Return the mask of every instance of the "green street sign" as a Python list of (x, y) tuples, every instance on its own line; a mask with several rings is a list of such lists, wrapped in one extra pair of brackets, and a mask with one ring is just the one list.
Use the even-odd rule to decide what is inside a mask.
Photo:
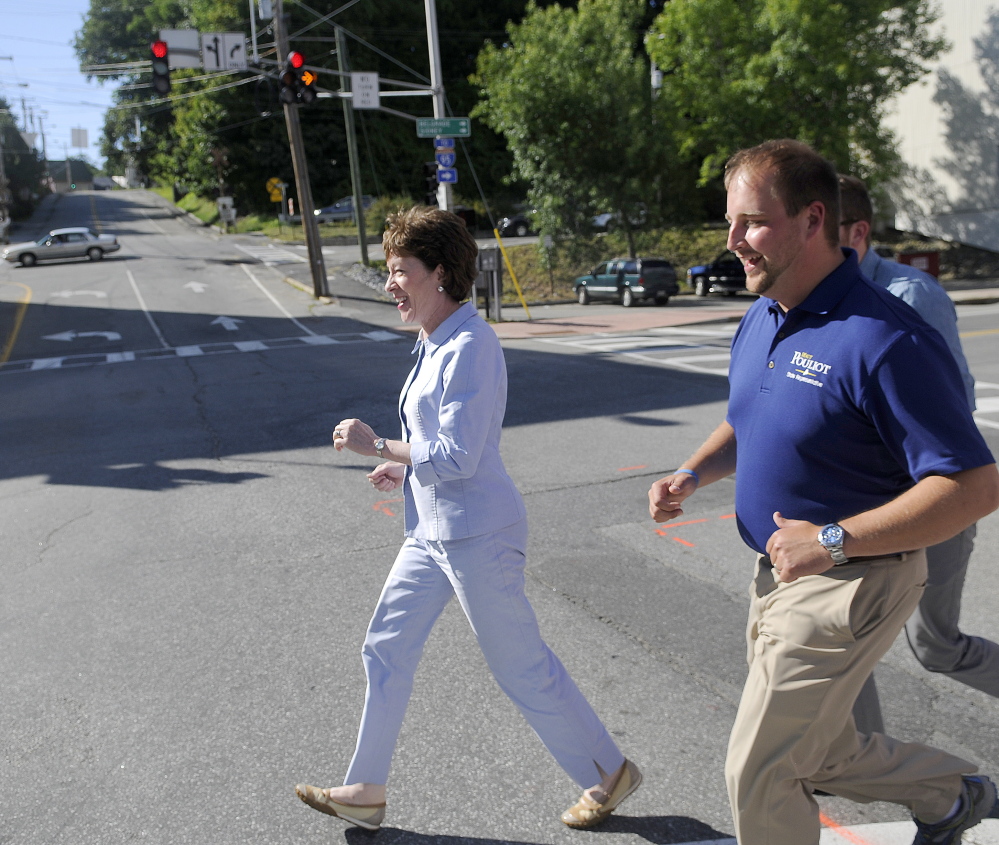
[(455, 137), (470, 137), (471, 131), (471, 123), (469, 117), (460, 117), (456, 118), (417, 118), (417, 137), (422, 138), (430, 138), (438, 136)]

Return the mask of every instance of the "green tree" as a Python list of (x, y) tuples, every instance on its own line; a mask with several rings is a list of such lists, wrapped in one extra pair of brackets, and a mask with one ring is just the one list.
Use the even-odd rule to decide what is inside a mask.
[(702, 186), (716, 179), (731, 152), (776, 137), (791, 137), (811, 143), (842, 170), (877, 181), (890, 177), (899, 164), (892, 133), (882, 124), (887, 104), (897, 94), (925, 74), (928, 63), (947, 46), (942, 38), (929, 37), (929, 27), (939, 16), (930, 0), (843, 0), (820, 3), (807, 0), (671, 0), (657, 18), (646, 41), (649, 54), (665, 75), (660, 106), (673, 118), (680, 157), (698, 166)]
[(6, 184), (0, 184), (0, 211), (7, 210), (13, 218), (20, 218), (28, 215), (34, 206), (40, 194), (45, 190), (42, 184), (44, 169), (40, 156), (35, 149), (29, 146), (22, 137), (8, 103), (4, 98), (0, 97), (0, 148), (2, 152)]
[(585, 231), (595, 213), (613, 210), (628, 233), (629, 247), (634, 255), (631, 223), (641, 202), (647, 204), (657, 216), (669, 216), (679, 192), (675, 190), (675, 172), (668, 157), (670, 126), (655, 122), (651, 96), (650, 67), (641, 52), (639, 27), (645, 6), (637, 0), (580, 0), (576, 9), (530, 4), (522, 23), (509, 25), (507, 42), (499, 46), (490, 41), (480, 53), (474, 82), (480, 87), (481, 100), (473, 112), (504, 137), (513, 155), (513, 175), (530, 186), (530, 199), (539, 212), (542, 232)]
[[(148, 71), (124, 70), (104, 78), (119, 86), (114, 95), (119, 107), (108, 112), (102, 148), (111, 169), (121, 171), (130, 160), (158, 181), (182, 183), (202, 192), (218, 183), (218, 169), (210, 164), (214, 151), (226, 150), (226, 183), (235, 190), (239, 207), (270, 206), (261, 186), (272, 175), (294, 185), (282, 110), (276, 101), (277, 88), (255, 83), (221, 90), (218, 84), (250, 78), (247, 73), (198, 82), (190, 81), (200, 72), (173, 72), (174, 89), (168, 100), (155, 100), (149, 87)], [(423, 84), (429, 81), (424, 4), (403, 0), (357, 3), (324, 23), (318, 19), (346, 4), (332, 0), (318, 0), (307, 5), (286, 1), (291, 47), (305, 53), (309, 66), (319, 69), (321, 89), (339, 90), (333, 22), (348, 30), (351, 70), (378, 71), (380, 76)], [(75, 44), (82, 65), (148, 60), (148, 45), (160, 28), (193, 28), (202, 31), (249, 31), (246, 0), (93, 0)], [(477, 93), (467, 79), (484, 38), (502, 36), (506, 20), (521, 16), (527, 0), (496, 0), (488, 4), (470, 4), (457, 0), (437, 0), (445, 90), (454, 115), (469, 114)], [(432, 142), (417, 138), (413, 123), (390, 114), (356, 113), (363, 188), (367, 194), (422, 194), (421, 163), (433, 157)], [(300, 112), (315, 201), (322, 205), (350, 191), (350, 181), (341, 103), (336, 99), (323, 99)], [(514, 193), (519, 189), (502, 184), (511, 167), (503, 139), (478, 123), (472, 137), (459, 149), (463, 191), (475, 195), (474, 181), (464, 153), (466, 149), (486, 192)], [(433, 114), (430, 100), (426, 96), (384, 101), (399, 110), (423, 117)], [(266, 68), (278, 67), (268, 31), (261, 25), (257, 32)], [(141, 139), (134, 129), (137, 115), (142, 128)]]

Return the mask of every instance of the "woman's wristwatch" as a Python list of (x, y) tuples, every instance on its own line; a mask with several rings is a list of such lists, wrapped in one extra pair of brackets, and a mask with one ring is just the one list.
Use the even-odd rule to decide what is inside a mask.
[(383, 458), (383, 454), (382, 454), (386, 444), (386, 438), (379, 438), (375, 441), (374, 446), (376, 453), (379, 458)]

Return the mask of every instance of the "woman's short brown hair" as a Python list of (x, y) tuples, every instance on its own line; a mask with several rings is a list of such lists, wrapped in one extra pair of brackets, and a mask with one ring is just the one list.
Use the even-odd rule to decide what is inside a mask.
[(462, 220), (455, 214), (430, 206), (417, 206), (390, 215), (382, 239), (382, 246), (387, 259), (391, 255), (416, 257), (431, 271), (440, 266), (443, 271), (442, 285), (446, 293), (459, 302), (467, 298), (472, 290), (477, 274), (477, 260), (478, 246)]

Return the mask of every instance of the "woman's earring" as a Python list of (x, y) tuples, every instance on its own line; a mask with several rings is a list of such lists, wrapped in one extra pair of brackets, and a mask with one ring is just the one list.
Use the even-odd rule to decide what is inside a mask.
[(442, 286), (438, 286), (437, 290), (440, 292), (442, 292), (444, 291), (444, 287)]

